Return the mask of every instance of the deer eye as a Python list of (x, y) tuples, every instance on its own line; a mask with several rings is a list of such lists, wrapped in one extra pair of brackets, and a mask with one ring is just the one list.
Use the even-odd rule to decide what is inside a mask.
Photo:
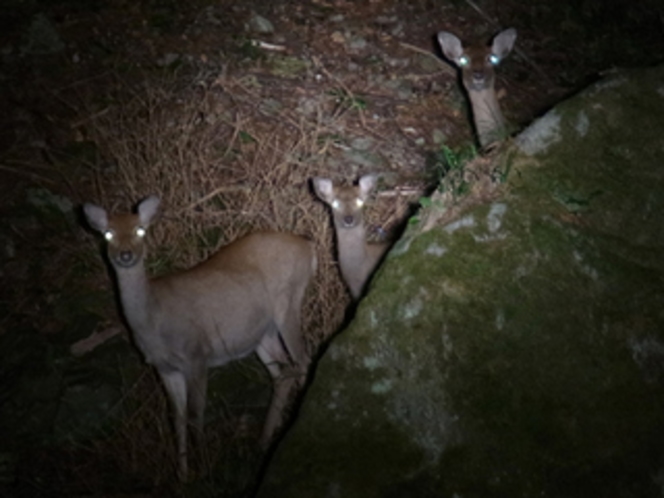
[(459, 65), (464, 67), (470, 64), (470, 59), (468, 56), (462, 55), (459, 59), (458, 61)]
[(359, 208), (363, 206), (364, 202), (363, 200), (358, 198), (357, 200), (356, 198), (356, 206)]
[(498, 65), (500, 62), (500, 57), (494, 54), (490, 54), (488, 57), (488, 61), (493, 65)]
[(333, 200), (331, 205), (333, 209), (339, 209), (340, 205), (340, 202), (336, 199), (334, 200)]
[(114, 238), (114, 234), (113, 231), (109, 230), (105, 230), (107, 231), (104, 231), (103, 235), (105, 239), (105, 240), (110, 241)]
[(146, 230), (142, 227), (137, 227), (135, 230), (135, 234), (139, 237), (144, 237), (146, 233)]

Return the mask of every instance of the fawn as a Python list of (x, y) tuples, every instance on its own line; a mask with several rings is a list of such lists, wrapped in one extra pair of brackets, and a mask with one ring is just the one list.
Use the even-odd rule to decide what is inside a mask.
[(480, 146), (484, 149), (489, 149), (507, 136), (506, 124), (499, 105), (494, 86), (495, 82), (495, 68), (511, 51), (514, 45), (517, 34), (515, 29), (511, 28), (498, 33), (494, 38), (491, 46), (475, 46), (463, 47), (461, 41), (454, 35), (448, 32), (442, 31), (438, 33), (438, 41), (445, 56), (461, 70), (462, 80), (470, 99), (476, 132), (479, 140)]
[(339, 264), (342, 276), (355, 300), (360, 298), (367, 282), (388, 248), (389, 244), (381, 243), (369, 244), (366, 240), (366, 231), (362, 209), (367, 199), (377, 183), (376, 175), (369, 174), (361, 177), (357, 186), (335, 186), (332, 180), (323, 178), (313, 178), (312, 182), (316, 195), (323, 201), (331, 207), (336, 232)]
[(107, 254), (116, 274), (121, 304), (136, 344), (149, 364), (156, 368), (173, 406), (178, 455), (178, 473), (181, 480), (187, 480), (187, 437), (188, 413), (192, 417), (196, 436), (202, 437), (207, 385), (207, 369), (256, 353), (271, 375), (274, 388), (261, 439), (262, 445), (267, 445), (281, 424), (285, 407), (292, 390), (303, 382), (308, 362), (300, 324), (302, 304), (306, 289), (316, 270), (317, 261), (312, 243), (296, 235), (273, 232), (258, 232), (244, 237), (222, 248), (207, 260), (188, 270), (149, 280), (145, 268), (146, 249), (144, 239), (148, 228), (157, 214), (160, 200), (152, 195), (138, 204), (137, 214), (108, 215), (103, 208), (87, 203), (83, 209), (90, 226), (103, 234), (107, 242)]

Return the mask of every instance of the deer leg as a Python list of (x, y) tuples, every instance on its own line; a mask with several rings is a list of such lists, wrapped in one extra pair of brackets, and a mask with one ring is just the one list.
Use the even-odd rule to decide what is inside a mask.
[(207, 366), (204, 361), (196, 361), (191, 364), (191, 369), (189, 373), (187, 390), (188, 398), (189, 418), (192, 422), (192, 433), (196, 447), (201, 451), (204, 446), (204, 415), (206, 403), (208, 375)]
[(159, 373), (164, 384), (167, 394), (171, 401), (174, 411), (174, 422), (176, 437), (178, 457), (178, 474), (181, 481), (186, 481), (188, 472), (187, 459), (187, 389), (185, 376), (179, 371), (171, 370), (166, 372), (160, 371)]
[(275, 320), (279, 333), (287, 349), (293, 363), (299, 365), (305, 368), (308, 361), (304, 340), (301, 329), (301, 312), (306, 286), (293, 290), (292, 294), (282, 293), (281, 300), (276, 307), (277, 310), (282, 310), (280, 314), (278, 311)]
[(290, 394), (300, 376), (284, 375), (284, 367), (289, 366), (289, 360), (277, 333), (270, 333), (265, 336), (257, 348), (257, 354), (268, 370), (273, 380), (273, 392), (260, 441), (263, 447), (267, 448), (269, 444), (282, 424), (289, 402)]

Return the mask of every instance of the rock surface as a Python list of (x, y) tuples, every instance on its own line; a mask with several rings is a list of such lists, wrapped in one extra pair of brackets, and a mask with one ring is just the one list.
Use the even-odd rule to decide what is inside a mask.
[(553, 109), (521, 134), (499, 158), (506, 181), (489, 200), (465, 207), (454, 220), (439, 214), (436, 224), (422, 222), (441, 206), (432, 201), (400, 241), (376, 276), (350, 327), (336, 337), (322, 358), (297, 420), (276, 451), (258, 495), (262, 497), (325, 497), (612, 496), (662, 496), (664, 433), (664, 223), (664, 66), (614, 74)]

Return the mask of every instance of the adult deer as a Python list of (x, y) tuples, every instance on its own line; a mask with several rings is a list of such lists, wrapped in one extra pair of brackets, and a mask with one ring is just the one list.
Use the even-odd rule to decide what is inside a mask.
[(376, 185), (377, 179), (376, 175), (369, 174), (360, 178), (356, 186), (339, 186), (334, 184), (332, 180), (324, 178), (313, 178), (312, 182), (316, 195), (331, 208), (337, 238), (338, 258), (342, 276), (355, 300), (360, 298), (371, 275), (390, 245), (383, 243), (377, 243), (371, 244), (367, 242), (363, 211), (363, 207), (370, 194)]
[(308, 361), (301, 329), (301, 308), (306, 289), (316, 270), (317, 262), (312, 243), (293, 234), (258, 232), (244, 237), (224, 247), (206, 261), (188, 270), (149, 280), (145, 267), (145, 236), (158, 211), (160, 200), (152, 195), (138, 205), (137, 214), (108, 215), (104, 209), (92, 204), (84, 204), (84, 212), (91, 227), (102, 233), (107, 242), (108, 259), (115, 270), (122, 307), (136, 343), (148, 363), (156, 368), (173, 406), (178, 455), (178, 473), (182, 480), (187, 480), (187, 433), (188, 411), (192, 416), (197, 435), (202, 436), (208, 368), (222, 365), (256, 352), (273, 379), (274, 388), (261, 439), (266, 446), (281, 424), (290, 393), (304, 378)]
[(444, 55), (460, 69), (464, 86), (470, 99), (475, 127), (480, 145), (483, 149), (488, 149), (508, 135), (505, 121), (499, 105), (495, 90), (495, 68), (511, 51), (514, 45), (517, 34), (515, 29), (511, 28), (501, 32), (494, 37), (491, 46), (473, 46), (463, 47), (461, 41), (454, 35), (445, 31), (438, 32), (438, 40)]

